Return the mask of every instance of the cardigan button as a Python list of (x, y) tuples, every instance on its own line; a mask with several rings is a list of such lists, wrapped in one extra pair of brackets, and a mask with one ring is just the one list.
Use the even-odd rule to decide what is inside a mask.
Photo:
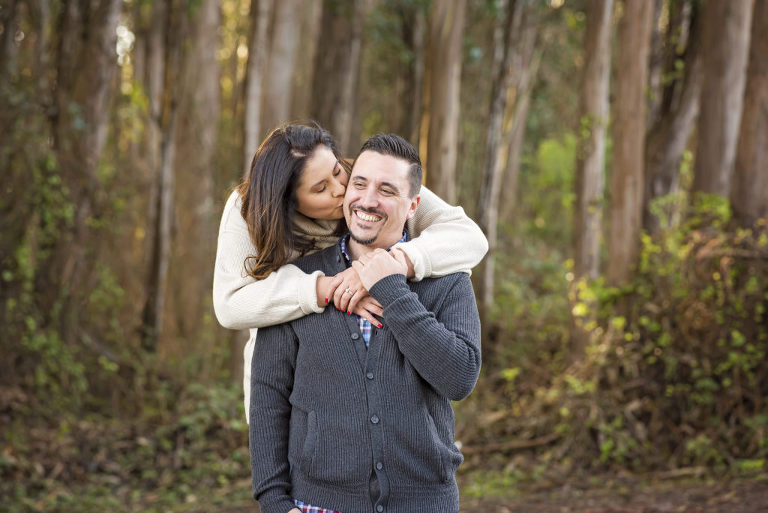
[(366, 374), (366, 378), (370, 380), (373, 380), (374, 376), (375, 375), (371, 372), (369, 372)]
[(380, 420), (378, 416), (374, 415), (370, 418), (370, 419), (373, 424), (378, 424)]
[(378, 505), (376, 509), (378, 513), (382, 513), (384, 510), (384, 509), (383, 505)]
[(376, 465), (376, 469), (378, 470), (382, 470), (383, 468), (383, 463), (381, 462), (377, 462)]
[(351, 336), (352, 340), (356, 340), (359, 339), (359, 334), (357, 333), (353, 333)]

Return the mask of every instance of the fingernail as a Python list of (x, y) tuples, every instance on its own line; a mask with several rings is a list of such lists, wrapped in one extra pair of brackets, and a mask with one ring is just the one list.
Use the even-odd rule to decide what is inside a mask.
[(347, 311), (347, 315), (351, 315), (351, 312), (349, 311)]
[(325, 299), (325, 303), (328, 303), (329, 302), (329, 298), (327, 296)]
[(377, 326), (379, 327), (377, 328), (383, 328), (383, 326), (380, 322)]

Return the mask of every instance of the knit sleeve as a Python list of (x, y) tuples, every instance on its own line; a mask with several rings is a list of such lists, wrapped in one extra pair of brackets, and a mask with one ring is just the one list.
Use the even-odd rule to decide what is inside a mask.
[(395, 246), (405, 252), (413, 264), (415, 273), (414, 281), (418, 281), (426, 277), (434, 277), (443, 276), (457, 272), (468, 272), (479, 263), (488, 251), (488, 241), (476, 223), (469, 218), (461, 207), (451, 206), (422, 185), (420, 194), (421, 200), (413, 219), (408, 222), (408, 227), (412, 240)]
[(460, 273), (452, 277), (442, 278), (449, 281), (439, 284), (446, 288), (443, 300), (434, 313), (427, 310), (416, 293), (410, 290), (403, 275), (396, 274), (385, 277), (371, 287), (370, 294), (382, 304), (384, 323), (392, 332), (401, 352), (423, 379), (440, 394), (452, 400), (461, 400), (472, 391), (478, 378), (481, 366), (480, 323), (471, 281), (466, 274)]
[(255, 343), (255, 350), (260, 356), (251, 360), (251, 387), (249, 417), (249, 439), (252, 475), (253, 497), (258, 500), (262, 513), (284, 513), (295, 507), (290, 497), (291, 481), (288, 454), (291, 410), (290, 395), (293, 387), (295, 364), (298, 345), (295, 335), (288, 323), (259, 330)]
[(241, 214), (239, 196), (235, 190), (230, 196), (224, 208), (219, 231), (213, 282), (213, 305), (217, 318), (222, 326), (231, 329), (259, 328), (290, 321), (309, 314), (324, 311), (317, 305), (316, 282), (321, 272), (306, 274), (294, 265), (285, 265), (262, 280), (257, 280), (246, 274), (244, 264), (247, 257), (256, 255), (256, 250), (252, 244), (246, 223)]

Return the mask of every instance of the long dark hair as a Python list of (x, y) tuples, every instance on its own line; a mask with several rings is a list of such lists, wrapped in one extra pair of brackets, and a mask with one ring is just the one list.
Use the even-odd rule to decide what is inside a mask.
[(256, 279), (262, 279), (288, 262), (294, 252), (303, 253), (313, 248), (313, 242), (298, 236), (292, 230), (298, 203), (296, 192), (300, 178), (307, 161), (319, 145), (325, 145), (341, 162), (335, 142), (330, 133), (317, 125), (287, 124), (274, 129), (261, 144), (254, 156), (248, 176), (237, 189), (242, 201), (241, 213), (247, 224), (251, 239), (257, 251), (257, 255), (248, 257), (245, 262), (246, 272)]

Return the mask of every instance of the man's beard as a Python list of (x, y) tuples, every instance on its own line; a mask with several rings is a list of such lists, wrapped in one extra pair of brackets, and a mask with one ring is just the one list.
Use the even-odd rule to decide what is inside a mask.
[(379, 234), (377, 233), (373, 238), (367, 239), (363, 239), (357, 238), (350, 230), (350, 235), (351, 239), (355, 241), (357, 243), (363, 245), (369, 245), (373, 243), (377, 239)]
[[(385, 223), (388, 217), (385, 213), (375, 209), (368, 209), (356, 206), (355, 204), (349, 206), (351, 219), (355, 216), (353, 209), (356, 209), (366, 213), (378, 215), (382, 218), (380, 222)], [(349, 229), (350, 233), (350, 238), (357, 243), (363, 245), (369, 245), (375, 242), (383, 229), (383, 224), (371, 238), (363, 239), (356, 237), (351, 228)]]

